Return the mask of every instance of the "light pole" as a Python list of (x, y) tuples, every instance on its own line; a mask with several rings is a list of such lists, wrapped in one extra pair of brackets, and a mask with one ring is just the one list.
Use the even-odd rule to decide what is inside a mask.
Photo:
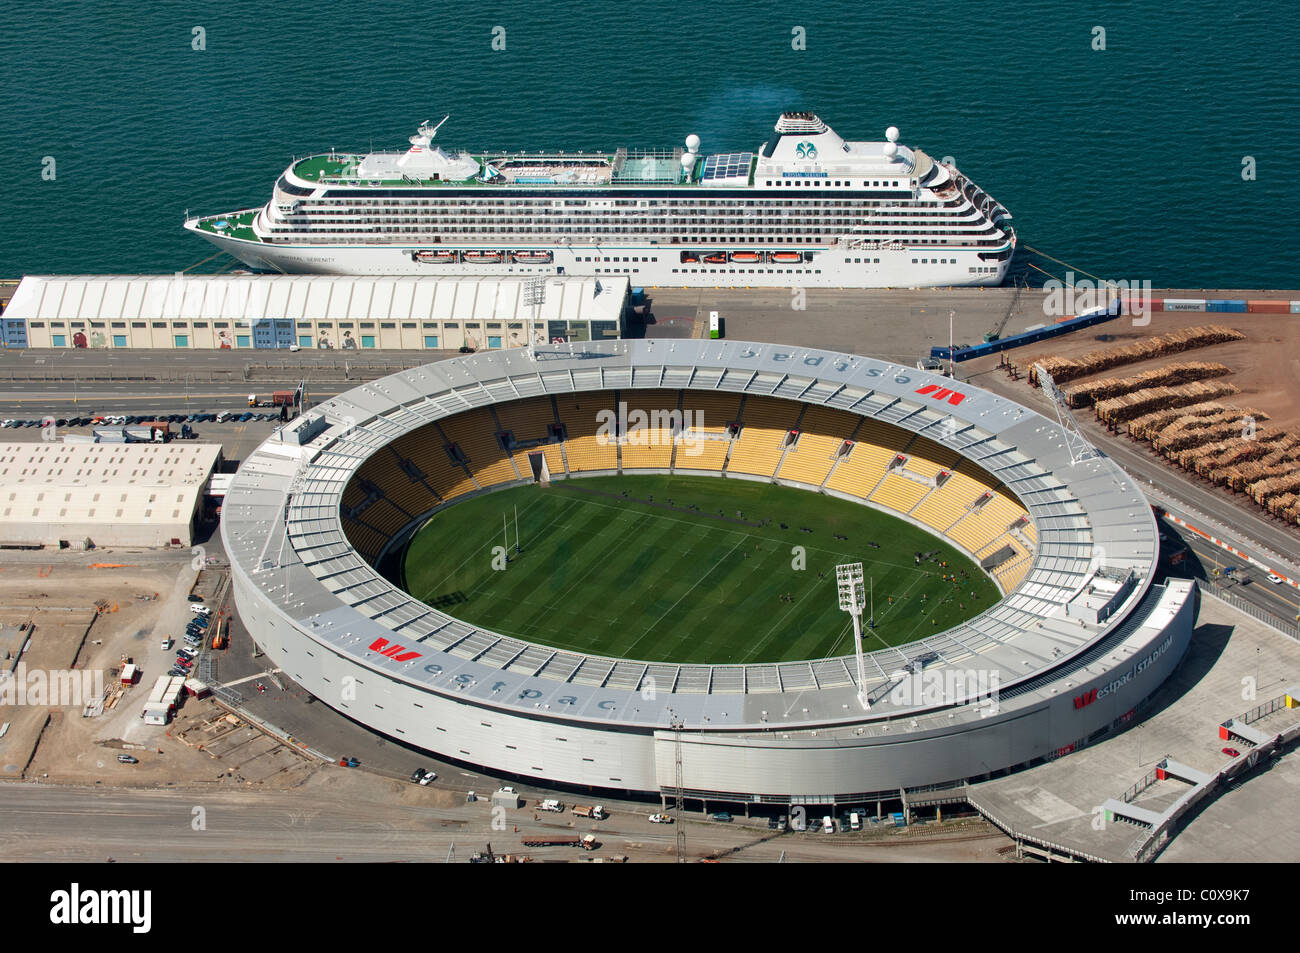
[(948, 376), (955, 379), (954, 366), (953, 350), (954, 344), (954, 320), (955, 312), (950, 309), (950, 336), (949, 359), (949, 372)]
[(527, 333), (529, 359), (536, 361), (536, 356), (535, 325), (536, 325), (538, 309), (544, 303), (546, 282), (545, 277), (534, 277), (526, 280), (525, 287), (525, 302), (531, 306), (531, 316)]
[(854, 630), (854, 642), (857, 668), (858, 686), (857, 699), (865, 710), (869, 710), (870, 706), (865, 687), (865, 666), (862, 648), (862, 638), (861, 617), (864, 574), (862, 562), (836, 565), (836, 576), (840, 609), (849, 613), (853, 622)]

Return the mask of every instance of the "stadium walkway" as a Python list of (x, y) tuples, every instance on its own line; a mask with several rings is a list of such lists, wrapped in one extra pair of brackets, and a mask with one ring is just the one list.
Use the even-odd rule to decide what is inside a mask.
[[(1080, 859), (1126, 863), (1135, 861), (1135, 846), (1147, 840), (1147, 828), (1116, 819), (1107, 821), (1100, 806), (1136, 787), (1142, 789), (1129, 803), (1158, 814), (1188, 792), (1190, 786), (1178, 780), (1154, 780), (1154, 767), (1166, 757), (1211, 775), (1234, 760), (1220, 750), (1230, 744), (1219, 739), (1218, 725), (1279, 694), (1300, 680), (1300, 644), (1211, 597), (1204, 597), (1189, 653), (1173, 676), (1139, 713), (1140, 721), (1121, 734), (1038, 767), (969, 787), (970, 802), (1005, 830)], [(1171, 854), (1181, 860), (1219, 860), (1233, 852), (1235, 824), (1248, 816), (1254, 825), (1277, 835), (1254, 838), (1254, 862), (1291, 861), (1300, 854), (1300, 833), (1292, 823), (1290, 802), (1254, 796), (1252, 775), (1221, 790), (1199, 813), (1193, 812), (1185, 830), (1197, 848)], [(1274, 764), (1271, 789), (1290, 780), (1290, 790), (1300, 790), (1300, 753), (1293, 752)], [(1300, 711), (1276, 712), (1257, 724), (1274, 732), (1300, 721)], [(1255, 698), (1243, 700), (1243, 678), (1258, 679)], [(1246, 754), (1248, 745), (1231, 742)], [(1172, 843), (1180, 843), (1177, 826)]]

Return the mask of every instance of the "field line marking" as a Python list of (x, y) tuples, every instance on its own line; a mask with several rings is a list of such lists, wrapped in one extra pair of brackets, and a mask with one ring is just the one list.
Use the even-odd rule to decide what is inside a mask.
[[(424, 601), (456, 573), (460, 571), (476, 556), (486, 547), (495, 545), (495, 537), (478, 547), (465, 558), (456, 568), (451, 570), (428, 589), (425, 596), (420, 599)], [(542, 528), (542, 532), (546, 531), (553, 523), (564, 515), (563, 509), (552, 521)], [(542, 497), (525, 507), (525, 515), (532, 508), (542, 502)], [(436, 513), (419, 532), (423, 532), (436, 517)]]
[[(708, 526), (715, 525), (724, 532), (733, 534), (740, 533), (754, 539), (768, 541), (783, 545), (801, 545), (807, 550), (845, 558), (862, 558), (861, 553), (830, 549), (804, 543), (793, 543), (784, 538), (729, 528), (724, 524), (707, 516), (695, 521), (653, 513), (647, 513), (651, 518), (696, 526)], [(925, 573), (924, 569), (913, 566), (909, 567), (902, 563), (893, 563), (878, 559), (872, 560), (873, 564), (902, 569), (916, 573)], [(626, 512), (626, 508), (586, 498), (583, 502), (616, 510)], [(888, 516), (892, 515), (873, 509), (873, 513)], [(958, 547), (953, 546), (959, 555), (965, 555)]]
[(625, 650), (630, 653), (633, 648), (670, 613), (675, 609), (678, 604), (707, 578), (733, 552), (744, 542), (743, 537), (705, 573), (689, 588), (653, 623)]

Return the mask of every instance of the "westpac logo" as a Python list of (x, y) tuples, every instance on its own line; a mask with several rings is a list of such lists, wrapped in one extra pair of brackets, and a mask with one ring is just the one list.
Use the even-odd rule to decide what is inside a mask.
[(151, 932), (152, 890), (82, 890), (75, 881), (68, 890), (56, 890), (51, 895), (50, 923), (58, 925), (88, 925), (129, 924), (136, 934)]
[(1098, 689), (1094, 688), (1089, 691), (1081, 695), (1074, 698), (1073, 703), (1075, 709), (1081, 709), (1090, 705), (1095, 702), (1098, 696)]
[(966, 395), (936, 384), (929, 384), (915, 391), (917, 395), (929, 396), (936, 400), (947, 400), (950, 405), (958, 405), (964, 400)]
[(390, 644), (386, 639), (381, 637), (375, 640), (370, 646), (370, 650), (400, 662), (408, 661), (421, 657), (421, 653), (409, 650), (404, 646), (397, 644)]

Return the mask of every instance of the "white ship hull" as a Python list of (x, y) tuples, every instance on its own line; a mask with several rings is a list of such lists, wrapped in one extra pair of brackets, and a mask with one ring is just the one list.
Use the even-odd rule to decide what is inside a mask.
[(813, 254), (813, 261), (801, 263), (682, 263), (681, 252), (700, 254), (700, 249), (669, 246), (574, 246), (554, 248), (551, 264), (488, 263), (428, 263), (415, 260), (412, 249), (392, 246), (300, 245), (259, 243), (195, 230), (200, 235), (255, 269), (269, 272), (353, 275), (506, 276), (555, 275), (578, 276), (626, 276), (633, 287), (775, 287), (894, 288), (999, 285), (1011, 263), (981, 260), (977, 249), (898, 249), (800, 248)]

